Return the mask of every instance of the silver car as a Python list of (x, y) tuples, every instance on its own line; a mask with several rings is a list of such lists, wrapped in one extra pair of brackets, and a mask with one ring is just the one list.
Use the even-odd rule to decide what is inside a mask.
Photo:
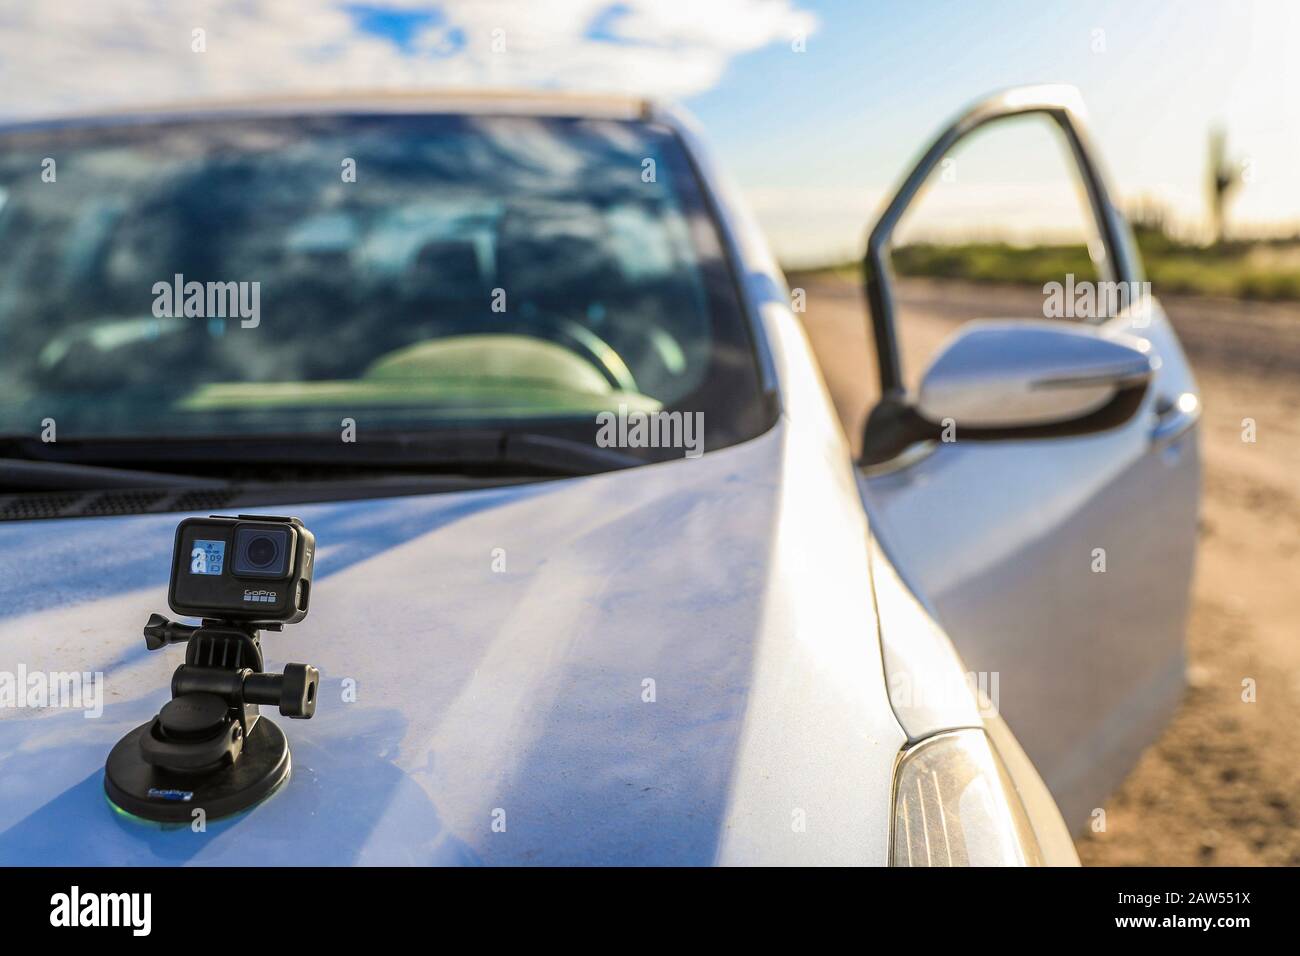
[[(889, 250), (894, 227), (943, 153), (968, 133), (1013, 115), (1043, 113), (1068, 137), (1095, 217), (1094, 263), (1108, 280), (1140, 281), (1137, 250), (1096, 166), (1069, 89), (1013, 90), (976, 106), (944, 131), (884, 213), (867, 246), (867, 288), (882, 388), (855, 461), (780, 273), (756, 228), (680, 113), (640, 101), (542, 96), (438, 97), (248, 104), (8, 126), (0, 132), (0, 441), (0, 671), (10, 674), (10, 707), (0, 718), (0, 864), (1078, 864), (1072, 840), (1158, 732), (1178, 701), (1198, 499), (1197, 388), (1172, 330), (1154, 299), (1098, 322), (988, 321), (961, 327), (909, 393), (902, 387)], [(322, 674), (316, 718), (289, 725), (294, 773), (271, 799), (235, 818), (164, 830), (116, 813), (103, 794), (103, 764), (112, 744), (159, 709), (177, 658), (142, 647), (139, 628), (164, 601), (173, 529), (180, 516), (261, 509), (302, 516), (318, 543), (311, 617), (265, 642), (272, 660), (312, 660)], [(14, 692), (45, 676), (77, 673), (90, 687), (79, 705)], [(259, 283), (215, 316), (186, 289), (210, 281)], [(58, 160), (57, 186), (34, 176), (45, 156)], [(646, 421), (665, 422), (670, 438), (636, 437)]]

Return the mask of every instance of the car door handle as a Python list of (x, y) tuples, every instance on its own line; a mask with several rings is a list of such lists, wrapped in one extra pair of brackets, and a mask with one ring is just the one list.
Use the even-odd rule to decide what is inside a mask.
[(1197, 396), (1190, 392), (1184, 392), (1173, 400), (1163, 398), (1158, 401), (1156, 407), (1157, 421), (1149, 436), (1154, 448), (1162, 448), (1172, 443), (1196, 425), (1201, 415), (1201, 405)]

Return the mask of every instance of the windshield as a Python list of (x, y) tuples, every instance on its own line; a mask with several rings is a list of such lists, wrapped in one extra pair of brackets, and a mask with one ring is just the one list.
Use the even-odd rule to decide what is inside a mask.
[[(510, 426), (597, 440), (599, 412), (701, 412), (706, 450), (752, 437), (768, 424), (751, 338), (715, 228), (691, 165), (672, 131), (645, 122), (484, 116), (333, 115), (119, 123), (18, 129), (0, 137), (0, 433), (38, 436), (52, 420), (59, 439), (339, 434), (352, 422), (355, 433)], [(648, 459), (682, 455), (680, 450), (632, 449)]]

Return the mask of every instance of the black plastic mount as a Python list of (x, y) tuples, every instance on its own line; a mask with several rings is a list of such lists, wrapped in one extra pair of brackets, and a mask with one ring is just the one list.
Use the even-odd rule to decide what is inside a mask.
[(238, 812), (262, 800), (288, 778), (291, 763), (287, 740), (282, 731), (259, 713), (259, 705), (276, 706), (282, 716), (309, 720), (315, 712), (319, 672), (310, 665), (289, 663), (282, 674), (265, 673), (258, 628), (279, 629), (281, 625), (205, 620), (197, 627), (175, 622), (155, 613), (143, 629), (147, 648), (154, 651), (179, 642), (187, 645), (185, 662), (172, 674), (172, 698), (151, 721), (134, 729), (116, 744), (106, 763), (105, 790), (112, 803), (131, 814), (161, 822), (189, 822), (198, 807), (211, 819)]

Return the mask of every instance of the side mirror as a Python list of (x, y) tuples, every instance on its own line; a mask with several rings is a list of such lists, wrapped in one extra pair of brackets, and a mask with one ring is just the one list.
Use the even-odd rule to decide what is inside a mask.
[(907, 393), (900, 354), (891, 256), (895, 231), (933, 172), (954, 147), (977, 130), (1010, 117), (1041, 115), (1052, 121), (1065, 138), (1085, 191), (1100, 246), (1088, 252), (1103, 279), (1132, 284), (1143, 277), (1136, 245), (1093, 157), (1080, 117), (1082, 104), (1077, 90), (1062, 85), (1009, 89), (972, 106), (941, 132), (912, 169), (870, 232), (862, 267), (878, 362), (881, 398), (868, 417), (862, 439), (861, 466), (885, 466), (915, 443), (944, 436), (937, 423), (949, 418), (956, 423), (959, 439), (1023, 438), (1087, 433), (1109, 428), (1131, 417), (1139, 407), (1151, 377), (1150, 361), (1138, 340), (1123, 341), (1097, 333), (1093, 327), (1055, 324), (1044, 330), (1043, 323), (976, 324), (962, 330), (926, 374), (918, 406)]
[(1148, 342), (1134, 337), (1101, 334), (1096, 327), (1044, 321), (977, 321), (964, 325), (935, 358), (923, 376), (915, 408), (921, 418), (935, 425), (952, 420), (964, 439), (1086, 434), (1119, 424), (1133, 416), (1154, 373)]
[(914, 443), (942, 438), (947, 424), (955, 425), (958, 440), (1023, 439), (1087, 434), (1112, 428), (1130, 419), (1139, 408), (1155, 371), (1148, 343), (1136, 337), (1102, 333), (1096, 326), (1040, 321), (974, 321), (961, 326), (924, 373), (916, 402), (902, 395), (887, 395), (872, 411), (865, 430), (861, 464), (870, 465), (886, 462)]

